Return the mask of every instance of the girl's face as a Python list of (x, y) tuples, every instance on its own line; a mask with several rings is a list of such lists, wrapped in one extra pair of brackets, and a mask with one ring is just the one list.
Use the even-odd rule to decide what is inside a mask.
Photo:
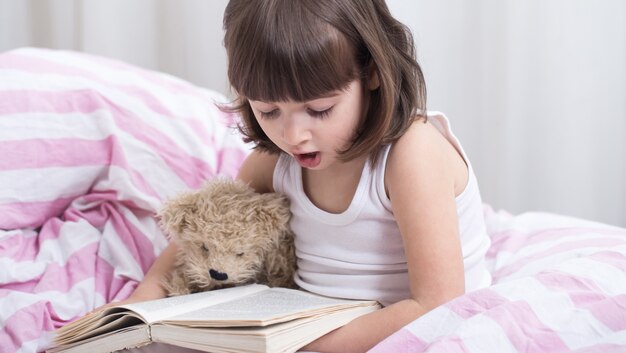
[(355, 80), (348, 85), (346, 89), (331, 92), (327, 95), (313, 100), (302, 102), (287, 101), (283, 102), (272, 102), (250, 101), (253, 112), (260, 126), (271, 141), (283, 151), (293, 156), (302, 167), (314, 170), (320, 170), (325, 169), (339, 161), (337, 151), (345, 150), (354, 138), (364, 113), (364, 91), (360, 80)]

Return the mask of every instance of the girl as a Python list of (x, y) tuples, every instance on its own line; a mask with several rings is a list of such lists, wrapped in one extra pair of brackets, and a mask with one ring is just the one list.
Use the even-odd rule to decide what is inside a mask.
[[(238, 177), (260, 192), (280, 191), (290, 197), (299, 267), (296, 281), (305, 290), (329, 296), (377, 300), (385, 306), (382, 310), (363, 316), (309, 344), (303, 349), (326, 352), (363, 352), (424, 313), (465, 292), (489, 285), (491, 279), (483, 261), (489, 242), (482, 216), (482, 202), (472, 168), (442, 114), (425, 114), (426, 93), (422, 73), (415, 59), (412, 36), (406, 27), (393, 18), (383, 0), (230, 0), (224, 15), (225, 43), (229, 59), (228, 74), (238, 102), (232, 109), (242, 116), (241, 129), (247, 140), (254, 142), (256, 149), (243, 164)], [(164, 296), (159, 280), (172, 266), (176, 244), (171, 244), (159, 258), (129, 300), (134, 301)]]

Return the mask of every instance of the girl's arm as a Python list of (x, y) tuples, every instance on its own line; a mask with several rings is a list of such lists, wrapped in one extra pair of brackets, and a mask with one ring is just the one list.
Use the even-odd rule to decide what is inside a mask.
[(151, 266), (149, 270), (130, 296), (126, 299), (121, 301), (108, 303), (93, 310), (94, 311), (113, 306), (164, 298), (167, 294), (161, 284), (161, 280), (172, 270), (175, 262), (175, 258), (177, 250), (177, 246), (175, 242), (170, 242), (157, 258)]
[(430, 123), (416, 122), (394, 146), (389, 156), (385, 179), (394, 214), (403, 238), (410, 283), (411, 297), (356, 319), (347, 325), (324, 336), (307, 346), (303, 350), (326, 352), (363, 352), (425, 313), (455, 297), (464, 293), (464, 273), (456, 210), (455, 195), (463, 190), (467, 181), (467, 167), (457, 151)]
[(240, 169), (237, 178), (249, 184), (257, 192), (262, 193), (273, 192), (273, 173), (279, 156), (276, 154), (271, 154), (257, 151), (253, 151), (246, 159)]
[(162, 279), (173, 270), (176, 255), (178, 248), (176, 242), (170, 242), (168, 245), (156, 259), (140, 283), (128, 299), (129, 300), (135, 302), (164, 298), (167, 294), (161, 284)]

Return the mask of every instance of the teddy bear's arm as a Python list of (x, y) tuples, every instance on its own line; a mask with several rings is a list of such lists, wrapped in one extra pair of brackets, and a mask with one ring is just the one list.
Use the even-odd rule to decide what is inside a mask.
[(190, 285), (182, 272), (180, 268), (176, 268), (161, 282), (164, 288), (168, 294), (168, 296), (173, 296), (191, 294)]
[(294, 275), (296, 271), (296, 261), (295, 248), (293, 242), (293, 237), (291, 234), (289, 238), (279, 242), (278, 250), (266, 259), (265, 267), (268, 285), (272, 287), (298, 288), (294, 281)]

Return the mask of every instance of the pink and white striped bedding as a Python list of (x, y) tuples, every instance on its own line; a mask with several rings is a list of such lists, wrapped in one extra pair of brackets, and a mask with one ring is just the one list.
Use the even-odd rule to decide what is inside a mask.
[(228, 127), (233, 117), (218, 110), (213, 102), (226, 100), (223, 96), (167, 75), (141, 69), (112, 60), (70, 52), (26, 48), (0, 53), (0, 352), (37, 352), (45, 349), (50, 331), (102, 304), (128, 296), (167, 242), (152, 216), (163, 200), (185, 189), (196, 188), (205, 180), (219, 174), (234, 175), (248, 151), (234, 129)]
[(487, 206), (486, 218), (492, 242), (488, 257), (494, 279), (491, 287), (466, 294), (424, 315), (376, 346), (371, 353), (404, 352), (489, 353), (547, 352), (606, 353), (626, 352), (626, 229), (547, 213), (529, 213), (513, 216), (503, 212), (495, 213)]
[[(127, 297), (167, 242), (152, 216), (162, 200), (184, 189), (199, 187), (204, 180), (218, 174), (234, 175), (248, 150), (228, 125), (233, 119), (219, 111), (212, 102), (225, 98), (175, 78), (111, 60), (76, 53), (27, 48), (0, 54), (0, 328), (0, 352), (38, 352), (46, 348), (50, 331), (104, 303)], [(485, 214), (493, 243), (488, 255), (495, 283), (491, 287), (463, 295), (420, 318), (375, 347), (372, 352), (579, 352), (626, 352), (626, 229), (544, 213), (531, 213), (515, 216), (487, 208)]]

